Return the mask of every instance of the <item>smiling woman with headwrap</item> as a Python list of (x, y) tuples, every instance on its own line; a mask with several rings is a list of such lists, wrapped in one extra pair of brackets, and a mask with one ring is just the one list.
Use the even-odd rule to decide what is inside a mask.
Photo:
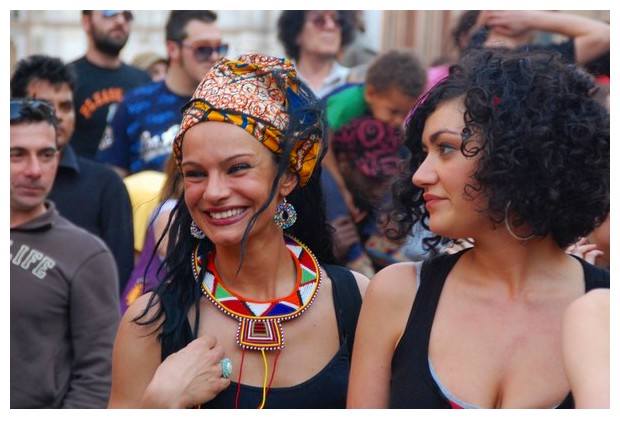
[(171, 238), (164, 265), (168, 275), (154, 292), (139, 298), (124, 315), (115, 345), (110, 407), (299, 408), (344, 408), (346, 401), (350, 353), (361, 297), (369, 279), (332, 264), (331, 233), (326, 221), (320, 183), (320, 162), (324, 153), (324, 121), (319, 102), (298, 78), (291, 61), (252, 53), (234, 60), (222, 59), (207, 74), (185, 108), (181, 126), (174, 143), (174, 154), (183, 177), (184, 193), (174, 211), (168, 233)]

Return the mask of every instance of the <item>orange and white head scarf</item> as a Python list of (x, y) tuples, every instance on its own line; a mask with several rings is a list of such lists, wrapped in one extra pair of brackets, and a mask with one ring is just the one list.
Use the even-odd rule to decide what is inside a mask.
[(290, 60), (272, 57), (259, 54), (244, 54), (236, 60), (220, 59), (206, 75), (195, 91), (192, 98), (185, 108), (180, 128), (174, 142), (173, 149), (177, 164), (181, 165), (183, 137), (187, 130), (200, 122), (209, 121), (228, 122), (244, 129), (275, 154), (281, 157), (286, 144), (293, 144), (289, 161), (291, 171), (299, 176), (300, 186), (304, 186), (308, 181), (317, 164), (323, 145), (323, 126), (317, 115), (306, 115), (301, 119), (310, 133), (296, 134), (290, 143), (284, 141), (284, 135), (288, 126), (292, 110), (296, 111), (307, 102), (300, 90), (300, 82), (295, 69)]

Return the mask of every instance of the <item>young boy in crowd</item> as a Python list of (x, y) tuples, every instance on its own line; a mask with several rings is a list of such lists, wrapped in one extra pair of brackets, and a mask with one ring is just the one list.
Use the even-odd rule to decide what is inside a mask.
[(373, 275), (376, 269), (401, 259), (398, 246), (386, 239), (380, 228), (380, 208), (386, 197), (390, 182), (403, 155), (401, 142), (401, 130), (407, 116), (424, 90), (426, 83), (426, 71), (417, 56), (410, 51), (392, 50), (381, 55), (369, 66), (364, 83), (348, 85), (328, 95), (325, 100), (330, 142), (328, 153), (323, 162), (325, 169), (323, 180), (328, 206), (328, 220), (336, 228), (335, 251), (344, 264), (369, 276)]

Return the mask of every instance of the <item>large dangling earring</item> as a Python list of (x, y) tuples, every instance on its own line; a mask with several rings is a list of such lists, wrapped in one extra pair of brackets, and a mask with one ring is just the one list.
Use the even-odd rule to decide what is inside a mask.
[(274, 223), (279, 227), (283, 229), (289, 228), (295, 223), (297, 218), (297, 214), (293, 205), (287, 202), (286, 198), (284, 198), (283, 202), (277, 206), (276, 212), (273, 219)]
[(506, 206), (505, 211), (504, 223), (507, 230), (511, 236), (517, 240), (522, 241), (526, 241), (531, 239), (536, 235), (533, 233), (527, 236), (520, 236), (515, 233), (512, 228), (508, 219), (508, 214), (511, 203), (511, 201), (509, 201)]
[(205, 239), (205, 235), (203, 231), (197, 226), (193, 220), (192, 221), (190, 227), (190, 232), (192, 236), (199, 240)]

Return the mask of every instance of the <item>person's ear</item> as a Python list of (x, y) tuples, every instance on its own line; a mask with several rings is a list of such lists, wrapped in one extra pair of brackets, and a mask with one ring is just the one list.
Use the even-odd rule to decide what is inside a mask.
[(88, 34), (90, 34), (92, 26), (92, 16), (83, 14), (81, 16), (81, 24), (84, 31)]
[(166, 42), (166, 46), (168, 54), (168, 57), (170, 61), (174, 60), (178, 62), (178, 58), (180, 58), (181, 54), (182, 46), (178, 43), (175, 41), (171, 40), (167, 40)]
[(364, 90), (364, 98), (367, 104), (371, 104), (373, 100), (377, 93), (376, 89), (373, 85), (369, 84), (366, 84)]
[(281, 196), (285, 197), (289, 195), (293, 191), (297, 185), (299, 179), (297, 175), (289, 171), (286, 171), (280, 180), (280, 192)]

